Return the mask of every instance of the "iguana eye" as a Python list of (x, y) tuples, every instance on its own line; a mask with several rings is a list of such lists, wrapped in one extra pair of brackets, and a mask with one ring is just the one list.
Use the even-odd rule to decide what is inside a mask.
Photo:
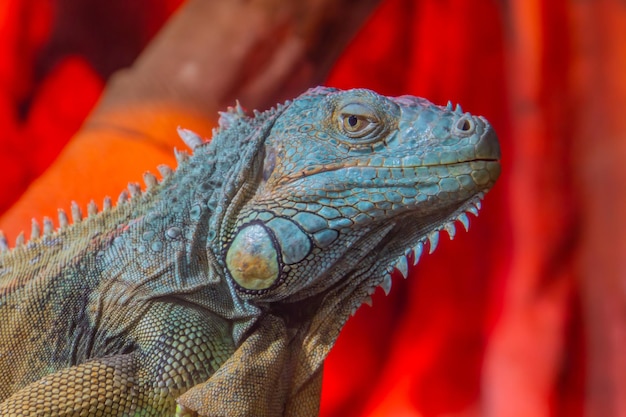
[(367, 119), (366, 119), (361, 116), (351, 114), (349, 115), (343, 115), (343, 126), (344, 130), (348, 133), (354, 134), (362, 131), (368, 127), (371, 122)]
[(360, 138), (368, 135), (376, 130), (381, 125), (374, 110), (367, 106), (360, 104), (353, 103), (345, 106), (339, 111), (339, 120), (340, 128), (349, 138)]

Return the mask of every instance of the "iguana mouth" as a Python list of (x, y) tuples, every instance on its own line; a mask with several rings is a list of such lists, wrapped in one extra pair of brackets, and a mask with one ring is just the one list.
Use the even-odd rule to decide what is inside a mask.
[[(371, 165), (363, 164), (363, 160), (344, 161), (321, 165), (311, 166), (296, 173), (285, 175), (279, 183), (282, 185), (306, 178), (321, 174), (351, 169), (373, 170), (377, 171), (390, 170), (396, 170), (400, 169), (404, 173), (410, 170), (416, 170), (420, 168), (449, 167), (460, 166), (480, 162), (486, 162), (491, 166), (492, 163), (499, 165), (501, 159), (495, 158), (476, 158), (447, 163), (424, 163), (416, 165), (405, 165), (401, 164), (391, 165)], [(402, 175), (400, 179), (409, 179), (417, 176)]]

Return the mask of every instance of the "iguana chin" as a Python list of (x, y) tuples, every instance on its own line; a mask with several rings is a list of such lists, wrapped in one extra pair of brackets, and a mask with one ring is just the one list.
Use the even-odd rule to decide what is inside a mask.
[(209, 144), (188, 130), (179, 130), (183, 139), (193, 150), (193, 155), (177, 152), (179, 166), (174, 172), (162, 167), (162, 181), (147, 172), (145, 192), (132, 183), (114, 208), (107, 198), (100, 213), (92, 202), (84, 220), (76, 204), (72, 209), (73, 224), (62, 210), (57, 231), (49, 218), (34, 226), (28, 243), (21, 236), (13, 249), (0, 239), (0, 416), (42, 415), (57, 416), (201, 415), (206, 416), (309, 416), (318, 413), (322, 363), (347, 318), (380, 286), (388, 294), (394, 269), (406, 276), (409, 265), (417, 263), (423, 251), (434, 251), (442, 229), (454, 238), (456, 221), (468, 229), (468, 213), (477, 214), (483, 194), (493, 185), (500, 172), (497, 136), (484, 118), (408, 95), (390, 99), (364, 89), (345, 91), (319, 87), (269, 111), (248, 116), (239, 105), (221, 114), (220, 125)]

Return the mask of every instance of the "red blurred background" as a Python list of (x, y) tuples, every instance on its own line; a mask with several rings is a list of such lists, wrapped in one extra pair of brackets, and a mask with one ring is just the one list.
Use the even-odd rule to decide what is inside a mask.
[[(387, 95), (421, 95), (437, 103), (460, 102), (465, 110), (488, 117), (498, 132), (503, 152), (503, 174), (468, 233), (459, 233), (453, 243), (443, 240), (435, 254), (425, 257), (405, 281), (395, 276), (391, 295), (374, 294), (374, 308), (364, 307), (349, 321), (325, 366), (322, 406), (323, 416), (626, 416), (626, 165), (626, 4), (617, 0), (581, 1), (384, 0), (335, 64), (325, 84), (342, 88), (366, 87)], [(90, 0), (3, 0), (0, 7), (0, 163), (3, 172), (0, 193), (0, 226), (13, 238), (17, 231), (30, 229), (29, 217), (55, 214), (56, 200), (47, 197), (55, 193), (82, 203), (121, 190), (128, 180), (139, 180), (142, 171), (173, 160), (168, 146), (161, 146), (141, 161), (125, 155), (125, 144), (102, 147), (94, 141), (68, 149), (54, 162), (96, 103), (110, 75), (132, 63), (182, 0)], [(8, 209), (54, 161), (45, 191), (26, 193), (14, 209)], [(63, 170), (63, 162), (79, 156), (91, 146), (81, 171)], [(92, 176), (89, 169), (99, 163), (107, 167), (107, 176)], [(201, 131), (216, 123), (214, 119), (199, 127)]]

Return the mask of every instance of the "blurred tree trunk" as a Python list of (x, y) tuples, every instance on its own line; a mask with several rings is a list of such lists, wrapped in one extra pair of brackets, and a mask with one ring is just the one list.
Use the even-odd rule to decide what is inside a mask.
[[(12, 237), (29, 226), (31, 218), (54, 214), (59, 207), (67, 208), (72, 199), (83, 206), (93, 198), (116, 194), (126, 187), (129, 180), (140, 178), (143, 172), (161, 163), (173, 163), (171, 148), (180, 144), (176, 131), (178, 125), (197, 131), (201, 136), (210, 137), (218, 112), (239, 99), (245, 108), (263, 110), (293, 96), (322, 81), (341, 52), (377, 4), (379, 0), (312, 0), (289, 2), (278, 0), (222, 1), (188, 0), (175, 13), (132, 66), (113, 75), (94, 110), (51, 167), (31, 185), (19, 201), (0, 218), (0, 228)], [(110, 160), (116, 160), (116, 170), (110, 170)], [(77, 181), (77, 176), (90, 182)]]

